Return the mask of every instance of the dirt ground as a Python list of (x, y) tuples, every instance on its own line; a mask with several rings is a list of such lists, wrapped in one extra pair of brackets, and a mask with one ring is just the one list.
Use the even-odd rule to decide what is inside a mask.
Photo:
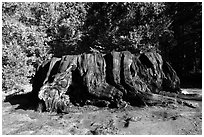
[(115, 134), (124, 135), (142, 135), (140, 134), (149, 135), (202, 135), (202, 102), (198, 100), (199, 108), (192, 108), (184, 106), (178, 104), (170, 105), (167, 107), (156, 106), (139, 108), (137, 107), (127, 106), (126, 108), (120, 109), (100, 108), (92, 106), (78, 107), (74, 106), (70, 109), (70, 113), (66, 114), (60, 114), (44, 112), (42, 113), (35, 111), (31, 109), (27, 109), (19, 107), (19, 104), (12, 104), (9, 102), (2, 102), (2, 134), (5, 135), (77, 135), (117, 135)]

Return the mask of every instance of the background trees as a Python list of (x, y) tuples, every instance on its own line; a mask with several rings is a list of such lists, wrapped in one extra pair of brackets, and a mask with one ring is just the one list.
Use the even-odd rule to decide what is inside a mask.
[(159, 43), (158, 39), (160, 35), (163, 35), (164, 31), (169, 31), (168, 26), (171, 20), (165, 17), (162, 17), (165, 10), (165, 3), (90, 3), (89, 6), (87, 17), (85, 21), (84, 28), (84, 35), (83, 39), (86, 43), (85, 44), (90, 47), (95, 48), (101, 51), (122, 50), (135, 49), (139, 50), (142, 48), (148, 48), (153, 47), (158, 48)]
[(2, 3), (2, 59), (3, 89), (8, 90), (13, 88), (17, 85), (25, 84), (29, 82), (34, 74), (35, 69), (39, 63), (52, 56), (60, 56), (66, 54), (77, 54), (94, 50), (102, 52), (108, 52), (112, 50), (129, 50), (133, 52), (144, 50), (153, 49), (158, 50), (162, 53), (164, 58), (170, 62), (179, 74), (180, 78), (192, 74), (197, 74), (200, 76), (201, 70), (202, 48), (201, 50), (202, 24), (202, 3), (126, 3), (106, 3), (71, 3), (67, 2), (63, 3), (27, 3), (10, 3)]
[[(166, 13), (165, 15), (170, 17), (172, 21), (170, 28), (173, 32), (173, 33), (175, 44), (172, 44), (172, 43), (165, 40), (159, 43), (161, 43), (162, 50), (164, 54), (162, 55), (168, 58), (168, 59), (176, 70), (181, 80), (185, 86), (192, 86), (201, 87), (202, 83), (202, 28), (202, 3), (197, 3), (195, 2), (191, 3), (187, 2), (189, 3), (166, 3)], [(193, 85), (191, 84), (194, 83)]]

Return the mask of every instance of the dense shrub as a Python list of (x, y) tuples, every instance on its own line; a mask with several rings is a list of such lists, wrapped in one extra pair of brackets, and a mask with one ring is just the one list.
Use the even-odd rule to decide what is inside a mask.
[(28, 4), (18, 3), (3, 3), (2, 25), (2, 77), (3, 81), (2, 82), (2, 86), (3, 90), (8, 91), (16, 87), (20, 88), (21, 85), (28, 84), (34, 74), (36, 65), (44, 60), (48, 56), (46, 53), (47, 51), (46, 46), (44, 43), (47, 39), (42, 26), (31, 25), (31, 16), (29, 12), (29, 6), (27, 7)]

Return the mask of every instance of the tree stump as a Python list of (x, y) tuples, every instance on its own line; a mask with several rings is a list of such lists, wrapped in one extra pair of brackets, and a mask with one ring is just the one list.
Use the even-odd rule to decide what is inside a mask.
[(45, 62), (38, 68), (33, 85), (33, 93), (40, 100), (45, 102), (46, 111), (55, 111), (66, 112), (70, 104), (78, 105), (82, 105), (90, 104), (99, 106), (118, 107), (122, 107), (129, 103), (132, 105), (142, 105), (150, 103), (154, 98), (153, 93), (157, 94), (162, 90), (167, 90), (173, 93), (178, 93), (180, 90), (180, 81), (176, 73), (170, 65), (169, 63), (163, 60), (160, 54), (155, 51), (150, 51), (140, 54), (133, 54), (128, 51), (123, 51), (119, 52), (113, 51), (106, 54), (96, 53), (92, 53), (77, 55), (67, 55), (60, 58), (53, 57), (51, 60)]

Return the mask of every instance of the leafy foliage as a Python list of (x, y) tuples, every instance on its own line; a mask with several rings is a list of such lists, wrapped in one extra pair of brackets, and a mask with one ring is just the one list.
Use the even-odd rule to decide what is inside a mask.
[(83, 20), (85, 19), (86, 15), (85, 3), (53, 3), (49, 6), (53, 8), (52, 9), (49, 13), (49, 21), (48, 26), (46, 32), (50, 40), (49, 44), (51, 48), (51, 52), (55, 54), (55, 56), (60, 56), (66, 54), (74, 54), (79, 49), (78, 44), (81, 40), (82, 32), (81, 28), (83, 24)]
[[(173, 64), (177, 71), (181, 70), (181, 75), (183, 71), (188, 72), (198, 72), (201, 68), (201, 59), (202, 51), (201, 46), (202, 26), (201, 15), (202, 3), (148, 3), (136, 2), (132, 3), (126, 2), (116, 2), (112, 3), (104, 2), (85, 3), (69, 2), (28, 2), (24, 3), (8, 2), (2, 2), (2, 47), (3, 89), (7, 90), (11, 89), (20, 84), (28, 84), (32, 77), (38, 64), (52, 56), (61, 56), (65, 54), (78, 54), (95, 50), (102, 52), (128, 50), (133, 52), (138, 51), (152, 49), (160, 50), (164, 57)], [(176, 61), (183, 61), (179, 63)]]
[(2, 54), (3, 82), (3, 89), (6, 90), (13, 88), (17, 85), (28, 84), (30, 79), (34, 74), (34, 70), (36, 65), (44, 60), (47, 56), (46, 52), (48, 47), (43, 44), (46, 40), (46, 34), (43, 30), (43, 26), (40, 26), (29, 9), (35, 6), (30, 3), (3, 3), (2, 7), (3, 11), (2, 16), (3, 21), (2, 24), (2, 37), (3, 47)]
[(84, 25), (85, 29), (85, 37), (84, 37), (86, 44), (94, 48), (98, 49), (102, 51), (109, 51), (114, 49), (117, 50), (123, 50), (134, 49), (134, 50), (142, 48), (158, 47), (158, 42), (159, 37), (163, 35), (164, 32), (169, 32), (168, 27), (171, 20), (167, 17), (162, 16), (165, 9), (164, 3), (91, 3), (88, 12), (87, 18)]

